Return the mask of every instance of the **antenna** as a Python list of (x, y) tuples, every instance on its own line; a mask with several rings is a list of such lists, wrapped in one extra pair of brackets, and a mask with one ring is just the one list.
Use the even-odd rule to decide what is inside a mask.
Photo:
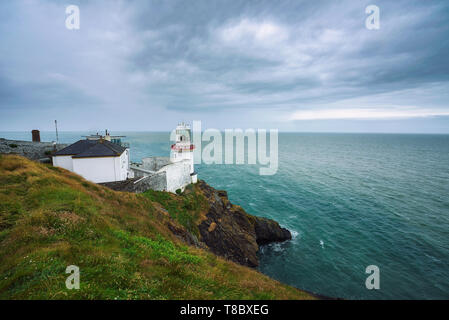
[(57, 124), (57, 120), (55, 120), (55, 124), (56, 134), (56, 142), (59, 143), (58, 132)]

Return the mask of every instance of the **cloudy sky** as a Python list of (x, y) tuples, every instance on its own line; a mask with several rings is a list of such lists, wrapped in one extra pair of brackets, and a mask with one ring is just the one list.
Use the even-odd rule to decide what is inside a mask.
[[(148, 131), (171, 130), (178, 121), (202, 120), (204, 128), (276, 128), (285, 131), (414, 132), (449, 132), (449, 1), (398, 1), (384, 0), (320, 1), (182, 0), (102, 1), (18, 0), (0, 2), (0, 131), (40, 129), (53, 130), (53, 120), (57, 119), (61, 130), (123, 130)], [(68, 30), (65, 25), (66, 7), (71, 4), (79, 5), (81, 22), (79, 30)], [(367, 30), (365, 7), (373, 4), (380, 8), (380, 29)]]

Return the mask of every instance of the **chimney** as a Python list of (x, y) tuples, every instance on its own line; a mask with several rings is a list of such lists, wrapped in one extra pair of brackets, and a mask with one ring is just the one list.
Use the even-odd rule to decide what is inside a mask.
[(41, 142), (40, 137), (40, 131), (38, 130), (32, 130), (32, 141), (35, 142)]

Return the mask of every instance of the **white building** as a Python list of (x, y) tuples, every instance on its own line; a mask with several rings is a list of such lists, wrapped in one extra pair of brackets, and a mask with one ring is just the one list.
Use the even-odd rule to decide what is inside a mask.
[(187, 185), (197, 182), (197, 174), (194, 170), (194, 161), (193, 152), (195, 147), (191, 142), (191, 130), (189, 125), (183, 123), (176, 126), (176, 143), (171, 146), (170, 158), (166, 157), (155, 157), (143, 158), (141, 164), (137, 164), (130, 167), (133, 172), (135, 177), (143, 177), (148, 179), (148, 183), (153, 190), (167, 191), (175, 193), (178, 189), (183, 190)]
[(59, 167), (67, 169), (80, 175), (86, 179), (96, 183), (112, 182), (125, 180), (133, 174), (129, 169), (129, 148), (123, 146), (119, 144), (110, 142), (110, 137), (107, 133), (105, 137), (99, 136), (95, 140), (92, 136), (85, 140), (81, 140), (57, 152), (53, 156), (53, 165)]

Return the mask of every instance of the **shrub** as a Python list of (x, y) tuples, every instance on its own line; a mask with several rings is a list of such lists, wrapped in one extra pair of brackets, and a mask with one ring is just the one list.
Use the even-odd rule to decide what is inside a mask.
[(9, 144), (9, 147), (13, 148), (17, 148), (19, 146), (16, 144)]
[(177, 195), (181, 195), (182, 191), (181, 189), (177, 189), (176, 192)]

